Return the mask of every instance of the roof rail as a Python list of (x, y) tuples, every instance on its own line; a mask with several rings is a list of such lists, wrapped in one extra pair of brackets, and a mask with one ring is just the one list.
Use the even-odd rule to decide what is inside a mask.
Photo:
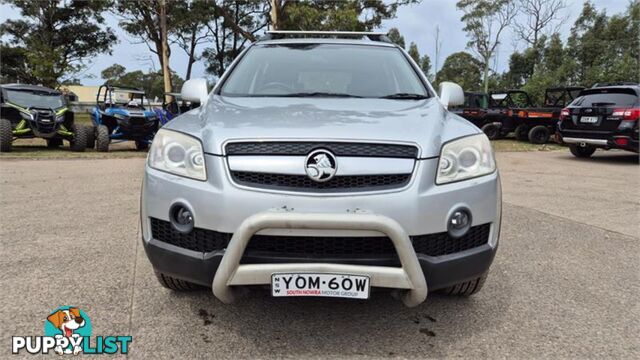
[(267, 40), (278, 39), (290, 36), (322, 36), (339, 38), (343, 37), (347, 38), (354, 37), (368, 38), (370, 40), (391, 43), (393, 42), (388, 38), (386, 33), (382, 32), (371, 32), (349, 31), (305, 31), (283, 30), (270, 30), (265, 32), (265, 36), (261, 37), (260, 40)]

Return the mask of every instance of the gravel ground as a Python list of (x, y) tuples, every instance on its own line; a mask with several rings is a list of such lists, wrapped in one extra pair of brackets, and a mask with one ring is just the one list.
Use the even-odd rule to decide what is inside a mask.
[(0, 279), (2, 306), (0, 316), (8, 320), (2, 330), (3, 346), (0, 357), (8, 356), (11, 335), (41, 335), (47, 314), (60, 305), (77, 305), (93, 319), (94, 335), (133, 335), (130, 358), (156, 358), (385, 357), (424, 358), (428, 357), (555, 358), (639, 358), (640, 309), (638, 301), (640, 273), (638, 226), (640, 204), (638, 156), (615, 152), (598, 152), (592, 160), (576, 160), (566, 151), (497, 154), (504, 190), (504, 214), (501, 244), (485, 288), (469, 300), (431, 295), (425, 304), (410, 310), (381, 292), (365, 302), (318, 299), (274, 299), (259, 291), (232, 305), (223, 305), (206, 291), (178, 295), (159, 286), (141, 246), (138, 221), (138, 198), (144, 159), (0, 160), (0, 238), (2, 249)]

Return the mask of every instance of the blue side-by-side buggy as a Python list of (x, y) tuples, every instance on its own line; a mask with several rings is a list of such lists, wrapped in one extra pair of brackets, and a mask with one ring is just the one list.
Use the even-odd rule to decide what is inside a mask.
[(89, 136), (89, 147), (95, 146), (96, 150), (104, 152), (109, 151), (109, 144), (122, 141), (135, 141), (136, 149), (141, 150), (147, 149), (160, 125), (159, 117), (154, 110), (149, 107), (145, 107), (146, 96), (144, 91), (136, 88), (111, 85), (107, 84), (100, 86), (96, 99), (96, 106), (91, 113), (91, 117), (94, 127), (93, 136)]
[[(165, 93), (164, 102), (163, 100), (162, 108), (155, 108), (154, 110), (159, 117), (161, 126), (162, 126), (181, 114), (186, 112), (199, 106), (199, 104), (186, 101), (181, 98), (181, 93)], [(167, 97), (171, 99), (169, 102), (166, 101)]]

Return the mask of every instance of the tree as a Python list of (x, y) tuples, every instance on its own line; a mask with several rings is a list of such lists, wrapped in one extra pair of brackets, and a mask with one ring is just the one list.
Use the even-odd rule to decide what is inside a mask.
[(3, 59), (3, 72), (21, 79), (51, 87), (56, 87), (67, 77), (71, 78), (85, 68), (86, 61), (96, 55), (105, 52), (110, 53), (111, 46), (117, 41), (112, 30), (104, 25), (105, 21), (102, 15), (107, 3), (97, 1), (47, 1), (5, 0), (3, 1), (20, 10), (21, 18), (16, 20), (6, 20), (0, 27), (0, 33), (8, 39), (7, 45), (3, 44)]
[(273, 29), (288, 30), (366, 31), (380, 27), (383, 20), (394, 18), (399, 6), (418, 2), (415, 0), (399, 0), (393, 1), (369, 0), (330, 1), (322, 0), (270, 0), (271, 9), (270, 14)]
[[(564, 0), (518, 0), (518, 7), (524, 18), (520, 21), (514, 23), (515, 33), (518, 38), (526, 42), (530, 46), (537, 46), (538, 40), (543, 33), (544, 29), (555, 24), (553, 22), (560, 22), (564, 19), (559, 13), (566, 8), (566, 4)], [(557, 26), (552, 29), (553, 32), (558, 31)]]
[(107, 81), (107, 82), (111, 82), (116, 80), (124, 76), (126, 72), (126, 68), (124, 66), (117, 64), (115, 64), (111, 66), (106, 68), (101, 71), (101, 78)]
[(409, 56), (416, 62), (426, 76), (429, 77), (430, 67), (431, 69), (431, 63), (430, 59), (428, 55), (420, 56), (419, 50), (417, 46), (414, 42), (411, 42), (408, 52)]
[(451, 81), (458, 84), (467, 91), (479, 90), (481, 83), (482, 63), (466, 52), (458, 52), (452, 54), (446, 58), (441, 70), (437, 73), (437, 78), (439, 82), (446, 81)]
[(406, 45), (405, 44), (405, 38), (400, 34), (399, 29), (394, 27), (389, 30), (387, 35), (390, 40), (397, 45), (404, 49)]
[(268, 11), (267, 3), (251, 1), (246, 2), (230, 1), (223, 1), (216, 7), (212, 18), (207, 22), (206, 26), (209, 31), (207, 40), (214, 45), (205, 49), (202, 55), (206, 62), (207, 66), (206, 71), (218, 77), (222, 75), (228, 66), (233, 60), (246, 46), (248, 42), (256, 40), (255, 34), (265, 28), (267, 24), (266, 14)]
[(188, 56), (185, 80), (190, 80), (193, 64), (200, 58), (196, 52), (198, 47), (202, 44), (210, 40), (210, 34), (207, 27), (208, 22), (213, 18), (215, 11), (214, 7), (204, 0), (195, 0), (190, 2), (184, 2), (180, 1), (175, 4), (175, 8), (172, 15), (175, 17), (174, 33), (175, 32), (172, 42), (178, 45)]
[(473, 50), (479, 58), (483, 66), (483, 87), (485, 92), (488, 92), (490, 62), (493, 57), (500, 42), (500, 38), (505, 29), (507, 28), (517, 13), (514, 0), (460, 0), (456, 3), (458, 8), (465, 13), (461, 19), (465, 24), (464, 30), (466, 31), (469, 38), (467, 46)]

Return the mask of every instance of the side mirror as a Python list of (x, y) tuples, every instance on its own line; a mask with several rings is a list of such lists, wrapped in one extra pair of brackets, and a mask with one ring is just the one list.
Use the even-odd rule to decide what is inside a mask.
[(462, 105), (464, 104), (464, 92), (462, 88), (458, 84), (451, 82), (442, 82), (439, 87), (440, 99), (445, 108), (448, 108), (449, 106)]
[(202, 106), (207, 102), (208, 96), (207, 81), (203, 78), (195, 78), (187, 81), (183, 84), (181, 91), (181, 96), (183, 100), (188, 101), (195, 102), (199, 102)]

